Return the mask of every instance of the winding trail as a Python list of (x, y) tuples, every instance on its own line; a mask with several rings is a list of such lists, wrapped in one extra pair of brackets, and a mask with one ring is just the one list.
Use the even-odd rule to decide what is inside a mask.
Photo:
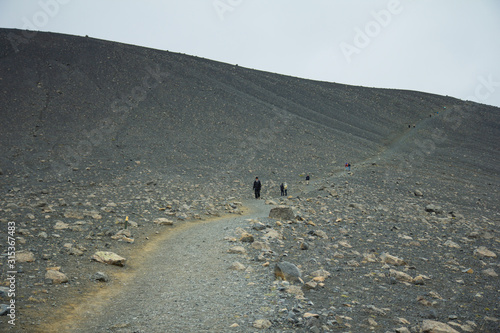
[[(248, 210), (244, 215), (230, 216), (202, 222), (187, 223), (169, 232), (158, 240), (154, 247), (144, 252), (142, 262), (137, 263), (141, 258), (135, 258), (135, 273), (121, 278), (119, 284), (101, 291), (75, 307), (72, 315), (49, 328), (54, 331), (65, 332), (102, 332), (110, 329), (114, 332), (239, 332), (247, 331), (254, 320), (259, 318), (261, 308), (268, 304), (265, 294), (269, 289), (270, 276), (266, 276), (227, 269), (234, 261), (247, 262), (241, 255), (230, 254), (226, 251), (234, 245), (223, 239), (227, 236), (235, 236), (235, 228), (248, 226), (248, 219), (255, 219), (268, 216), (270, 207), (265, 205), (263, 200), (254, 200), (243, 203)], [(229, 328), (234, 323), (240, 324), (238, 328)]]

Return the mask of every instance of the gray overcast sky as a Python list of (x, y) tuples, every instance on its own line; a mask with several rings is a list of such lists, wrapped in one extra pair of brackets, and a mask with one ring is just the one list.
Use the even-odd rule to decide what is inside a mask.
[(249, 0), (13, 0), (0, 0), (0, 28), (24, 28), (92, 37), (183, 53), (267, 71), (318, 80), (373, 87), (409, 89), (453, 96), (500, 107), (500, 0)]

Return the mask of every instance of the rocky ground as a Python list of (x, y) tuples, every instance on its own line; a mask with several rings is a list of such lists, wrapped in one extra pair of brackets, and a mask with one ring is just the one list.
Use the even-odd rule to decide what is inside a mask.
[[(25, 217), (24, 222), (17, 225), (17, 245), (26, 255), (26, 262), (17, 261), (17, 331), (49, 331), (53, 323), (65, 323), (75, 331), (97, 331), (86, 326), (98, 320), (82, 320), (83, 312), (76, 311), (78, 303), (84, 302), (92, 308), (104, 302), (105, 321), (98, 331), (109, 329), (119, 332), (150, 332), (140, 319), (145, 312), (160, 314), (167, 309), (178, 315), (157, 323), (153, 331), (163, 331), (169, 325), (173, 331), (214, 331), (188, 311), (196, 307), (199, 318), (215, 318), (217, 331), (247, 331), (258, 327), (267, 331), (358, 332), (378, 331), (385, 332), (441, 332), (426, 328), (435, 322), (446, 324), (445, 332), (494, 332), (499, 330), (499, 261), (498, 209), (494, 207), (460, 205), (430, 191), (433, 187), (424, 180), (388, 178), (378, 164), (361, 165), (350, 172), (336, 172), (322, 179), (313, 179), (308, 186), (303, 180), (290, 185), (289, 197), (276, 196), (268, 189), (265, 195), (266, 207), (253, 208), (252, 215), (244, 211), (239, 198), (188, 198), (191, 186), (180, 187), (170, 184), (182, 199), (170, 201), (162, 196), (166, 187), (159, 182), (133, 183), (123, 187), (107, 188), (96, 185), (89, 189), (74, 189), (74, 198), (86, 198), (80, 202), (58, 197), (56, 188), (22, 195), (14, 188), (2, 206), (2, 224)], [(157, 250), (168, 234), (192, 221), (200, 221), (227, 213), (236, 214), (233, 222), (223, 227), (213, 222), (196, 224), (190, 228), (209, 228), (203, 233), (209, 249), (200, 250), (197, 239), (180, 241), (194, 258), (210, 250), (226, 259), (216, 263), (216, 275), (209, 275), (211, 261), (197, 263), (193, 274), (191, 269), (186, 290), (196, 289), (196, 297), (179, 292), (176, 302), (182, 302), (181, 312), (175, 312), (167, 299), (163, 305), (149, 300), (155, 295), (178, 289), (182, 284), (165, 286), (154, 278), (147, 280), (155, 292), (147, 296), (137, 272), (157, 270), (159, 257), (167, 262), (179, 259)], [(129, 259), (123, 267), (102, 264), (91, 259), (96, 251), (111, 251)], [(114, 307), (106, 303), (107, 290), (126, 296), (116, 299), (120, 310), (129, 299), (137, 310), (129, 309), (120, 317), (111, 314)], [(218, 291), (228, 288), (234, 283), (240, 286), (229, 295), (222, 293), (208, 294), (192, 285), (206, 284)], [(279, 205), (292, 208), (293, 214), (269, 217), (269, 210)], [(292, 267), (291, 273), (276, 273), (276, 265), (284, 262)], [(245, 190), (249, 197), (250, 185), (235, 183), (234, 192)], [(47, 277), (47, 269), (54, 268), (66, 277)], [(139, 285), (144, 296), (139, 301), (130, 296)], [(158, 257), (151, 265), (141, 266), (150, 256)], [(238, 299), (245, 294), (245, 301), (258, 306), (254, 309)], [(129, 216), (127, 232), (123, 232), (125, 216)], [(8, 330), (7, 316), (0, 325)], [(172, 272), (186, 270), (176, 264)], [(85, 297), (96, 293), (105, 299)], [(222, 320), (228, 311), (235, 316)], [(102, 197), (113, 198), (103, 203)]]
[[(496, 108), (418, 92), (357, 87), (294, 78), (183, 55), (79, 37), (40, 33), (28, 38), (21, 31), (0, 29), (0, 88), (2, 120), (0, 124), (0, 313), (0, 330), (16, 332), (108, 331), (123, 332), (255, 331), (358, 332), (499, 332), (500, 310), (499, 256), (500, 114)], [(254, 201), (251, 186), (256, 175), (263, 181), (262, 201)], [(279, 197), (279, 183), (288, 182), (288, 197)], [(270, 214), (272, 207), (287, 206), (279, 215)], [(353, 164), (350, 173), (343, 169), (345, 161)], [(7, 306), (15, 301), (15, 313)]]

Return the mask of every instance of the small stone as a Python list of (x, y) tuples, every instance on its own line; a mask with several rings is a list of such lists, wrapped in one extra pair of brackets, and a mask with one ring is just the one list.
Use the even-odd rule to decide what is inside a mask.
[(242, 234), (240, 240), (242, 242), (247, 242), (251, 243), (254, 242), (254, 236), (246, 232), (245, 232), (243, 233)]
[(309, 248), (309, 247), (308, 243), (304, 242), (301, 242), (299, 248), (302, 250), (308, 250)]
[(55, 284), (60, 284), (65, 283), (69, 281), (68, 277), (63, 273), (57, 270), (47, 270), (46, 275), (45, 273), (45, 278), (48, 279), (52, 280), (52, 283)]
[(154, 220), (154, 223), (160, 225), (173, 225), (174, 223), (173, 221), (166, 218), (158, 218)]
[(254, 249), (268, 252), (271, 251), (270, 245), (268, 243), (259, 241), (256, 241), (252, 243), (251, 247)]
[(328, 239), (328, 235), (324, 231), (320, 230), (316, 230), (312, 233), (316, 236), (320, 238), (327, 239)]
[(312, 276), (315, 277), (321, 277), (326, 278), (331, 276), (331, 273), (325, 270), (322, 269), (315, 271), (309, 274)]
[(413, 282), (413, 278), (409, 275), (403, 272), (398, 271), (393, 269), (390, 269), (390, 276), (400, 281), (407, 282)]
[(484, 257), (496, 258), (497, 256), (495, 253), (489, 250), (484, 246), (481, 246), (474, 250), (473, 254), (481, 258)]
[(69, 228), (69, 224), (67, 224), (61, 221), (56, 221), (56, 223), (53, 228), (56, 230), (64, 230)]
[(404, 327), (399, 328), (395, 329), (395, 332), (398, 333), (411, 333), (411, 332), (408, 328)]
[(492, 277), (498, 277), (498, 275), (493, 268), (489, 268), (489, 269), (484, 270), (483, 269), (482, 274)]
[(363, 212), (367, 210), (365, 208), (362, 204), (356, 203), (350, 203), (348, 206), (352, 208), (355, 208)]
[(20, 263), (27, 262), (33, 262), (35, 261), (35, 257), (33, 253), (29, 251), (18, 251), (15, 256), (16, 262)]
[(418, 276), (413, 279), (413, 283), (416, 285), (424, 285), (424, 277), (420, 275)]
[(126, 259), (116, 254), (116, 253), (104, 251), (98, 251), (90, 258), (92, 259), (99, 262), (112, 265), (120, 266), (124, 266)]
[(459, 249), (460, 247), (461, 246), (456, 243), (450, 240), (447, 240), (443, 245), (451, 248), (455, 248)]
[(318, 283), (314, 281), (310, 281), (306, 283), (305, 282), (304, 287), (306, 289), (315, 289), (318, 285)]
[(96, 273), (92, 275), (92, 279), (96, 281), (104, 282), (108, 282), (110, 279), (108, 275), (106, 273), (102, 272), (96, 272)]
[(257, 319), (259, 320), (255, 320), (253, 324), (253, 327), (260, 329), (266, 329), (271, 327), (272, 325), (272, 324), (269, 320), (265, 319)]
[(402, 259), (391, 255), (386, 253), (382, 253), (380, 256), (381, 261), (384, 263), (385, 263), (396, 266), (403, 266), (408, 264), (403, 260)]
[(246, 253), (246, 249), (244, 247), (240, 246), (234, 246), (229, 249), (228, 252), (234, 254), (244, 254)]
[(306, 312), (303, 316), (303, 318), (309, 318), (313, 317), (318, 318), (319, 316), (318, 314)]
[(0, 304), (0, 316), (2, 316), (7, 315), (9, 310), (9, 306), (5, 304)]
[(283, 206), (280, 206), (272, 208), (269, 214), (269, 218), (277, 219), (282, 220), (290, 220), (294, 219), (294, 215), (293, 210), (291, 207)]
[(229, 269), (234, 270), (241, 270), (239, 271), (245, 270), (246, 267), (242, 264), (239, 262), (234, 262), (229, 268)]
[(414, 191), (414, 195), (418, 197), (422, 197), (423, 195), (422, 191), (417, 189)]
[(442, 214), (443, 212), (442, 208), (439, 206), (432, 204), (430, 204), (425, 207), (425, 211), (432, 213), (438, 214)]
[(447, 324), (436, 321), (430, 320), (424, 320), (422, 324), (422, 331), (426, 333), (460, 333), (448, 325)]

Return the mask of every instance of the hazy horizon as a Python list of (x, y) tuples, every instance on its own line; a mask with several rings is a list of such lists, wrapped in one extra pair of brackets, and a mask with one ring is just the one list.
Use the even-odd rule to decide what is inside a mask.
[(393, 0), (355, 1), (350, 2), (319, 0), (307, 3), (296, 1), (234, 0), (182, 1), (149, 1), (145, 3), (111, 0), (105, 2), (66, 0), (43, 0), (28, 3), (8, 0), (0, 0), (0, 27), (52, 32), (89, 37), (182, 53), (260, 70), (310, 79), (360, 86), (414, 90), (455, 97), (500, 107), (500, 67), (497, 62), (500, 51), (500, 2), (492, 0), (476, 1), (454, 0), (410, 2)]

